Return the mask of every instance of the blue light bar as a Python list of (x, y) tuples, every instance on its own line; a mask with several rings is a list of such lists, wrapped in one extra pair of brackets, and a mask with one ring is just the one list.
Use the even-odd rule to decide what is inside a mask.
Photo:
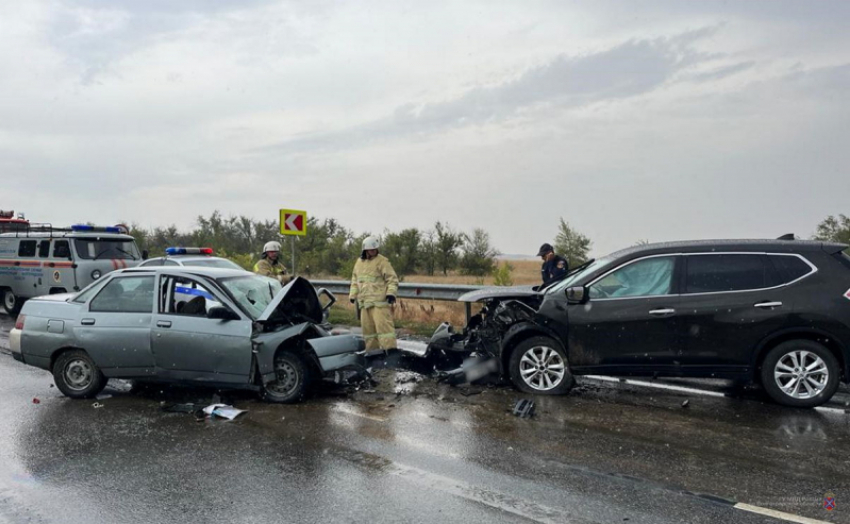
[(186, 249), (181, 247), (170, 247), (165, 250), (167, 255), (171, 256), (175, 255), (186, 254)]
[(122, 227), (115, 226), (105, 227), (99, 227), (83, 224), (71, 225), (71, 231), (86, 232), (101, 232), (119, 234), (126, 232)]

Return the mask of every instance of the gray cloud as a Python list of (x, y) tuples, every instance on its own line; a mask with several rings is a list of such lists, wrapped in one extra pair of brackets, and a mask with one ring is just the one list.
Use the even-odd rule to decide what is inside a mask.
[(330, 132), (297, 136), (263, 148), (260, 152), (275, 153), (289, 153), (330, 148), (334, 149), (355, 147), (372, 141), (431, 133), (462, 126), (499, 122), (518, 115), (524, 110), (548, 104), (564, 107), (573, 107), (637, 96), (657, 89), (682, 70), (713, 58), (713, 56), (695, 50), (694, 43), (715, 33), (717, 27), (708, 27), (666, 38), (631, 40), (606, 50), (582, 56), (559, 55), (547, 63), (524, 72), (516, 78), (493, 86), (477, 87), (454, 99), (421, 104), (410, 103), (397, 107), (391, 115), (359, 126)]

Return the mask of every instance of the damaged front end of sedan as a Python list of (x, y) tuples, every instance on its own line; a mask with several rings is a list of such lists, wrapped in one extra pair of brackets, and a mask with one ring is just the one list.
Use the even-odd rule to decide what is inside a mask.
[[(477, 313), (468, 317), (467, 324), (459, 333), (448, 323), (441, 324), (430, 339), (425, 356), (434, 360), (441, 379), (453, 384), (474, 383), (511, 378), (510, 366), (512, 353), (522, 342), (541, 337), (554, 341), (551, 345), (559, 344), (566, 329), (552, 322), (550, 315), (540, 314), (545, 307), (545, 293), (532, 286), (488, 288), (471, 292), (462, 296), (457, 300), (469, 304), (481, 303), (481, 308)], [(564, 372), (569, 373), (564, 362)]]

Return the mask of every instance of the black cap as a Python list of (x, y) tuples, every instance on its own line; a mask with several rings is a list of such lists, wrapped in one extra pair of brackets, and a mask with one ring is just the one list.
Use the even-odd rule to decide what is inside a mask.
[(540, 248), (538, 254), (535, 256), (542, 256), (550, 252), (554, 252), (553, 246), (547, 243), (544, 243)]

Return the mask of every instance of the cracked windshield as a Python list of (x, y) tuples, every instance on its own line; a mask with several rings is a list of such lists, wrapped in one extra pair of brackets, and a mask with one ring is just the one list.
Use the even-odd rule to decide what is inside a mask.
[(417, 523), (714, 524), (850, 523), (850, 92), (850, 1), (611, 0), (539, 1), (31, 0), (0, 2), (0, 465), (0, 524), (79, 524), (81, 514), (103, 523)]

